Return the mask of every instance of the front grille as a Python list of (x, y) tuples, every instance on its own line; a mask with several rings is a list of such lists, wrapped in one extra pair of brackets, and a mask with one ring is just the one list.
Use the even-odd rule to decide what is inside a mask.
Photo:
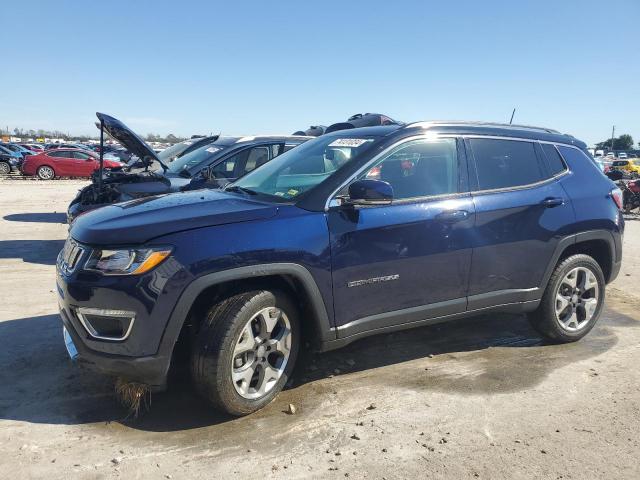
[(73, 272), (77, 266), (85, 251), (85, 249), (69, 236), (66, 241), (63, 249), (58, 256), (58, 266), (63, 273), (69, 274)]

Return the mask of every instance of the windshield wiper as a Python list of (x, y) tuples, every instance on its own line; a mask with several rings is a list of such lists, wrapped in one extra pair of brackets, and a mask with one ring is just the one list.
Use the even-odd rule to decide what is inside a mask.
[(251, 195), (256, 195), (259, 193), (255, 191), (244, 187), (236, 186), (235, 185), (224, 189), (225, 191), (236, 192), (242, 192)]

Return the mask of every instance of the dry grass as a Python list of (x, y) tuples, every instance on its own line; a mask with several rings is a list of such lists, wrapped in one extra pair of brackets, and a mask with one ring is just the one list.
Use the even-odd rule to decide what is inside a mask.
[(120, 402), (129, 412), (129, 416), (137, 418), (140, 412), (141, 408), (145, 410), (149, 408), (151, 399), (148, 385), (134, 382), (130, 382), (118, 377), (115, 384), (115, 388), (116, 394)]

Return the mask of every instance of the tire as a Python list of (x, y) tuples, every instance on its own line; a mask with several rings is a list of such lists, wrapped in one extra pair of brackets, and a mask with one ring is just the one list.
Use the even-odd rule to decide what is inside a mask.
[(11, 167), (10, 163), (4, 161), (0, 161), (0, 175), (7, 175), (11, 173)]
[(43, 165), (39, 167), (38, 168), (36, 172), (38, 177), (43, 180), (51, 180), (55, 178), (55, 172), (53, 168), (47, 165)]
[[(533, 327), (545, 338), (557, 343), (575, 342), (585, 336), (595, 325), (600, 315), (605, 300), (605, 278), (599, 265), (590, 255), (578, 254), (567, 258), (557, 265), (548, 283), (539, 306), (535, 311), (529, 314), (529, 319)], [(580, 291), (577, 291), (571, 286), (574, 282)], [(574, 281), (573, 272), (577, 272)]]
[[(298, 310), (292, 301), (281, 291), (254, 290), (233, 295), (213, 305), (202, 320), (199, 331), (195, 335), (192, 345), (190, 366), (192, 379), (199, 394), (218, 409), (235, 416), (247, 415), (262, 408), (274, 399), (286, 383), (294, 367), (300, 344), (300, 331)], [(264, 328), (270, 322), (274, 322), (269, 340), (262, 341), (269, 336)], [(288, 346), (288, 357), (277, 348), (286, 351)], [(264, 315), (270, 315), (267, 323)]]

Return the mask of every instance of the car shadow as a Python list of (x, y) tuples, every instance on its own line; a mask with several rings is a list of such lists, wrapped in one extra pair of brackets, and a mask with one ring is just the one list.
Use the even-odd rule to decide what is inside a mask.
[(66, 213), (50, 212), (40, 212), (38, 213), (28, 213), (10, 214), (3, 217), (4, 220), (16, 222), (41, 223), (66, 223)]
[(22, 259), (24, 262), (47, 265), (55, 265), (58, 254), (64, 245), (65, 240), (0, 240), (0, 259)]
[[(594, 330), (580, 342), (568, 345), (546, 345), (521, 315), (488, 315), (366, 338), (339, 350), (325, 353), (304, 353), (299, 359), (293, 378), (278, 398), (263, 410), (239, 419), (216, 411), (198, 397), (190, 386), (186, 370), (177, 369), (169, 391), (150, 395), (149, 409), (137, 418), (132, 417), (116, 400), (112, 381), (104, 376), (79, 368), (69, 360), (62, 339), (59, 315), (46, 315), (0, 322), (0, 337), (4, 346), (0, 351), (0, 384), (11, 387), (0, 389), (0, 419), (35, 423), (76, 425), (117, 422), (137, 431), (156, 432), (173, 432), (216, 426), (216, 434), (227, 434), (246, 422), (276, 421), (289, 403), (301, 406), (303, 412), (311, 412), (343, 386), (350, 386), (350, 379), (366, 374), (366, 385), (378, 383), (395, 388), (423, 389), (474, 394), (481, 392), (496, 393), (528, 389), (540, 382), (555, 369), (602, 353), (616, 344), (617, 339), (610, 326), (636, 327), (640, 324), (637, 320), (609, 310)], [(479, 365), (487, 371), (478, 372)]]

